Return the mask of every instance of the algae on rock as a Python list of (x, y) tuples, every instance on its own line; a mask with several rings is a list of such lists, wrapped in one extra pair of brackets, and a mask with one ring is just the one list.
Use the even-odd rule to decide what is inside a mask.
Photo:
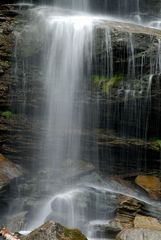
[(102, 92), (103, 93), (108, 95), (109, 94), (111, 89), (117, 87), (121, 81), (123, 81), (124, 78), (123, 75), (115, 75), (111, 77), (103, 76), (99, 76), (97, 75), (93, 77), (93, 82), (95, 87), (99, 88)]

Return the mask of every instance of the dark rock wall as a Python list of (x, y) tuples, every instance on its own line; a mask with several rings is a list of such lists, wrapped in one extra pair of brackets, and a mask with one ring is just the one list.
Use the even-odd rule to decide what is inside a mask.
[[(151, 91), (148, 97), (147, 92), (152, 63), (154, 69), (158, 69), (158, 40), (161, 32), (128, 24), (122, 24), (122, 28), (117, 28), (117, 23), (109, 23), (107, 24), (110, 29), (109, 35), (111, 33), (113, 75), (123, 74), (124, 80), (117, 86), (112, 88), (109, 95), (102, 93), (99, 89), (93, 88), (93, 90), (89, 89), (90, 97), (92, 103), (85, 102), (85, 111), (88, 112), (84, 121), (84, 128), (92, 130), (85, 138), (83, 133), (82, 141), (88, 142), (98, 138), (98, 148), (101, 168), (105, 167), (107, 161), (106, 156), (110, 156), (115, 166), (121, 158), (126, 166), (129, 158), (133, 158), (132, 166), (135, 168), (137, 161), (142, 161), (141, 170), (144, 166), (144, 161), (147, 154), (149, 159), (154, 158), (158, 159), (160, 153), (159, 148), (149, 148), (152, 139), (160, 139), (161, 135), (160, 118), (161, 118), (160, 109), (160, 76), (157, 70), (153, 72)], [(0, 144), (1, 152), (17, 163), (20, 163), (29, 169), (32, 169), (32, 164), (40, 155), (38, 147), (43, 134), (42, 124), (43, 120), (42, 113), (42, 108), (45, 97), (45, 92), (43, 88), (43, 74), (41, 70), (41, 52), (43, 48), (43, 39), (38, 39), (36, 31), (33, 28), (32, 40), (27, 36), (31, 35), (22, 28), (29, 18), (25, 7), (20, 9), (14, 6), (1, 6), (1, 27), (3, 32), (0, 36), (0, 53), (1, 59), (0, 63), (1, 73), (0, 82), (1, 104), (1, 130)], [(108, 71), (106, 60), (107, 49), (100, 49), (100, 45), (104, 47), (104, 43), (99, 44), (105, 38), (103, 29), (96, 29), (96, 38), (94, 43), (95, 53), (93, 60), (93, 66), (92, 75), (106, 75)], [(135, 64), (135, 77), (128, 76), (128, 72), (129, 58), (131, 58), (131, 38), (133, 43)], [(89, 143), (88, 147), (82, 146), (82, 155), (84, 159), (88, 158), (91, 144)], [(135, 90), (135, 97), (129, 96), (127, 101), (125, 101), (126, 93), (129, 83), (131, 92)], [(94, 130), (101, 129), (100, 133), (93, 138), (91, 135), (94, 128)], [(5, 111), (11, 112), (12, 117), (2, 116)], [(96, 97), (99, 93), (99, 107), (97, 110)], [(123, 138), (128, 138), (131, 144), (128, 144)], [(143, 86), (140, 85), (142, 73)], [(93, 110), (89, 113), (89, 109), (95, 109), (95, 113)], [(142, 86), (144, 91), (139, 93)], [(145, 142), (137, 144), (140, 140)], [(93, 123), (94, 115), (96, 120)], [(107, 136), (104, 140), (104, 135)]]

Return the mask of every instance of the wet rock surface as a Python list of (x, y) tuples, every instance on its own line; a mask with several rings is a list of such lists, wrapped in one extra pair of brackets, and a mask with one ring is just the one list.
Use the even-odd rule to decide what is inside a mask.
[(16, 214), (11, 214), (10, 216), (10, 214), (6, 217), (7, 227), (12, 231), (17, 232), (21, 229), (25, 229), (26, 225), (26, 223), (28, 220), (28, 212), (26, 211), (22, 211), (24, 212), (20, 212)]
[(146, 229), (139, 228), (135, 229), (127, 229), (123, 231), (117, 236), (116, 240), (127, 240), (125, 239), (132, 240), (157, 240), (161, 238), (161, 231)]
[(136, 215), (135, 219), (134, 220), (134, 227), (137, 228), (141, 228), (146, 229), (146, 228), (148, 229), (161, 231), (161, 223), (155, 218), (144, 216), (140, 215)]
[(77, 229), (69, 229), (53, 221), (49, 221), (32, 232), (22, 239), (27, 240), (64, 240), (87, 240), (87, 238)]
[(138, 176), (135, 180), (136, 184), (142, 188), (149, 193), (150, 197), (157, 200), (158, 198), (158, 201), (161, 197), (161, 183), (159, 178), (154, 176)]
[(0, 190), (5, 186), (9, 184), (12, 179), (20, 177), (23, 173), (22, 168), (19, 166), (14, 164), (7, 159), (1, 154), (0, 155)]

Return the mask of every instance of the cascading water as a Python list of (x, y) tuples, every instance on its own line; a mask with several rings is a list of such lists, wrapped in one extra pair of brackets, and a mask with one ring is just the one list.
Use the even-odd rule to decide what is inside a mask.
[(88, 11), (89, 9), (89, 0), (81, 0), (77, 1), (71, 0), (67, 1), (61, 0), (55, 0), (54, 3), (55, 6), (59, 6), (68, 8), (69, 9), (85, 10)]
[[(55, 216), (55, 220), (69, 226), (85, 228), (84, 224), (86, 220), (91, 218), (86, 210), (91, 201), (94, 202), (95, 195), (94, 191), (91, 195), (84, 185), (80, 191), (76, 181), (79, 182), (82, 174), (80, 170), (84, 163), (81, 160), (81, 135), (83, 125), (84, 101), (87, 96), (89, 81), (91, 77), (92, 50), (93, 46), (93, 30), (94, 26), (99, 20), (99, 18), (81, 14), (75, 15), (71, 15), (59, 9), (56, 10), (48, 8), (41, 8), (33, 11), (36, 19), (35, 23), (39, 25), (43, 25), (45, 30), (42, 34), (45, 33), (44, 46), (42, 57), (42, 68), (45, 73), (44, 80), (44, 87), (46, 92), (46, 96), (44, 116), (44, 123), (45, 135), (42, 142), (43, 148), (41, 151), (41, 156), (44, 161), (41, 166), (52, 175), (52, 179), (48, 179), (45, 188), (49, 190), (49, 195), (55, 195), (59, 188), (66, 192), (55, 196), (48, 200), (45, 200), (45, 205), (49, 206), (42, 211), (32, 224), (32, 227), (41, 224), (45, 219), (49, 219), (53, 217), (51, 213), (53, 211)], [(87, 206), (81, 206), (80, 202), (78, 203), (78, 199), (82, 199)], [(57, 186), (54, 185), (55, 177), (57, 178)], [(99, 209), (95, 206), (96, 211)], [(39, 187), (41, 192), (41, 185)], [(62, 177), (62, 172), (64, 172)], [(40, 180), (41, 183), (41, 175)]]
[(46, 126), (47, 132), (46, 136), (47, 142), (49, 138), (53, 142), (47, 143), (47, 145), (51, 144), (51, 148), (48, 149), (48, 156), (45, 155), (47, 161), (53, 162), (54, 166), (59, 168), (63, 162), (68, 159), (75, 160), (79, 158), (79, 153), (80, 139), (76, 138), (73, 133), (73, 129), (81, 130), (82, 118), (82, 111), (83, 111), (81, 103), (83, 96), (83, 91), (81, 83), (87, 81), (84, 66), (85, 57), (86, 53), (88, 57), (91, 53), (91, 49), (92, 35), (91, 20), (85, 17), (70, 17), (60, 16), (56, 17), (48, 16), (46, 23), (47, 28), (46, 39), (46, 51), (50, 54), (47, 56), (48, 66), (46, 75), (47, 101), (46, 105), (47, 109), (47, 116)]
[[(100, 0), (94, 0), (96, 1), (90, 0), (31, 0), (30, 2), (33, 3), (38, 3), (43, 5), (48, 4), (55, 6), (57, 6), (69, 9), (82, 10), (87, 12), (92, 11), (98, 12), (102, 14), (102, 13), (107, 14), (107, 13), (112, 14), (123, 17), (124, 16), (125, 18), (129, 16), (131, 14), (134, 16), (135, 20), (140, 21), (140, 14), (139, 16), (140, 10), (140, 0), (132, 1), (134, 0), (123, 0), (125, 1), (117, 0), (112, 1), (110, 0), (102, 0), (100, 5)], [(29, 2), (29, 1), (24, 0), (23, 2)]]

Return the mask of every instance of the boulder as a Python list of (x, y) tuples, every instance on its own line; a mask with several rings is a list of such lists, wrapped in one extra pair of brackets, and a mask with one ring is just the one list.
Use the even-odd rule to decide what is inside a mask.
[(141, 228), (155, 230), (161, 231), (161, 225), (160, 223), (156, 218), (150, 217), (139, 215), (137, 215), (134, 220), (134, 227), (137, 228)]
[(56, 223), (53, 221), (49, 221), (32, 232), (25, 237), (24, 240), (61, 240), (87, 240), (87, 238), (77, 229), (69, 229), (63, 226), (58, 223)]
[(117, 235), (116, 240), (157, 240), (161, 239), (161, 231), (154, 230), (141, 228), (132, 228), (130, 229), (126, 229), (122, 231), (122, 232)]
[(149, 193), (150, 197), (157, 200), (158, 199), (160, 199), (161, 195), (161, 183), (159, 178), (154, 176), (145, 176), (141, 175), (139, 176), (135, 179), (135, 183), (142, 188), (147, 192)]

